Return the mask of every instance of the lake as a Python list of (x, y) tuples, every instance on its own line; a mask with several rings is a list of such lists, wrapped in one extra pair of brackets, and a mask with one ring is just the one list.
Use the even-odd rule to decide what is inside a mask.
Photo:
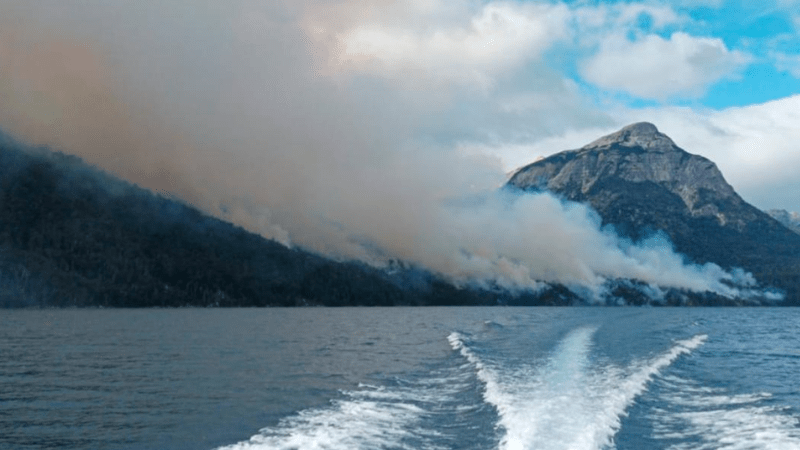
[(800, 308), (453, 308), (376, 308), (72, 310), (0, 310), (0, 448), (7, 449), (585, 449), (800, 449)]

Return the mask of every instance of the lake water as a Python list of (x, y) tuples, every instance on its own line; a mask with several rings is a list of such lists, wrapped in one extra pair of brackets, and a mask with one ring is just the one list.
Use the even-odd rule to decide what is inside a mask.
[(764, 308), (390, 308), (300, 309), (55, 310), (33, 311), (0, 310), (0, 448), (5, 449), (522, 449), (800, 449), (800, 309)]

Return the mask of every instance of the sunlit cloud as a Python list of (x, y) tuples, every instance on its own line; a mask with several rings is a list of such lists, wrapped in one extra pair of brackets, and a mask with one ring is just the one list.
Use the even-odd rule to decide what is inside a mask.
[(682, 32), (675, 32), (667, 40), (657, 35), (649, 35), (633, 41), (623, 36), (610, 36), (603, 41), (599, 52), (584, 64), (582, 72), (586, 79), (600, 87), (627, 93), (640, 98), (664, 100), (673, 97), (700, 97), (711, 84), (734, 74), (752, 59), (741, 51), (729, 50), (720, 39), (695, 37)]
[[(416, 19), (400, 25), (395, 20), (379, 19), (353, 24), (333, 32), (331, 40), (334, 66), (339, 70), (373, 73), (396, 79), (410, 78), (446, 82), (476, 82), (484, 85), (491, 84), (495, 75), (518, 67), (525, 62), (538, 59), (556, 41), (566, 36), (569, 10), (563, 5), (524, 3), (490, 2), (473, 11), (471, 16), (455, 23), (438, 24), (430, 22), (416, 24)], [(310, 35), (324, 37), (333, 24), (325, 24), (325, 17), (314, 17), (306, 20), (314, 25), (310, 27)], [(436, 7), (417, 8), (421, 17), (429, 17), (437, 12)]]

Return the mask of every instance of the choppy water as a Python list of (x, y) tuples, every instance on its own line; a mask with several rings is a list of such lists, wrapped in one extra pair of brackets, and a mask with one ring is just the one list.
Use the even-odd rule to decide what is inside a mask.
[(800, 309), (500, 308), (325, 309), (0, 311), (0, 448), (17, 449), (504, 449), (800, 449)]

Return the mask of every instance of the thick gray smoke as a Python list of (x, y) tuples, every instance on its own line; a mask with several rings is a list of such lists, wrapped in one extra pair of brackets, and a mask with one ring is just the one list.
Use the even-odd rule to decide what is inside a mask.
[[(362, 50), (341, 47), (376, 32), (368, 27), (355, 28), (357, 39), (344, 40), (356, 24), (404, 20), (402, 4), (361, 1), (270, 3), (250, 1), (207, 2), (203, 1), (140, 2), (0, 0), (0, 127), (36, 144), (47, 144), (74, 154), (143, 186), (173, 195), (270, 238), (342, 259), (359, 259), (378, 265), (397, 259), (430, 269), (460, 283), (493, 283), (512, 289), (534, 288), (555, 281), (599, 295), (607, 279), (628, 278), (656, 287), (673, 287), (733, 296), (748, 293), (729, 287), (743, 278), (712, 265), (691, 266), (658, 239), (635, 246), (600, 228), (598, 217), (584, 206), (563, 203), (547, 194), (518, 196), (498, 189), (506, 179), (498, 161), (459, 153), (457, 142), (489, 117), (479, 111), (488, 91), (502, 93), (504, 78), (491, 70), (525, 63), (535, 67), (535, 56), (547, 37), (562, 32), (558, 29), (523, 36), (522, 44), (501, 49), (519, 57), (514, 61), (475, 51), (477, 38), (495, 32), (492, 20), (522, 13), (534, 27), (549, 22), (532, 20), (540, 13), (556, 21), (561, 8), (527, 10), (496, 6), (466, 28), (441, 35), (442, 55), (463, 50), (472, 60), (442, 62), (434, 51), (416, 65), (413, 50), (427, 45), (410, 36), (411, 50), (378, 34), (373, 42), (387, 44)], [(604, 120), (601, 114), (579, 112), (573, 96), (562, 85), (546, 82), (532, 97), (562, 96), (563, 110), (534, 111), (526, 120), (528, 133), (548, 129), (550, 121)], [(388, 60), (375, 57), (391, 45), (402, 46)], [(457, 10), (441, 20), (457, 24), (462, 19)], [(544, 81), (553, 77), (545, 68), (533, 68)], [(413, 7), (421, 10), (437, 2), (415, 1)]]

